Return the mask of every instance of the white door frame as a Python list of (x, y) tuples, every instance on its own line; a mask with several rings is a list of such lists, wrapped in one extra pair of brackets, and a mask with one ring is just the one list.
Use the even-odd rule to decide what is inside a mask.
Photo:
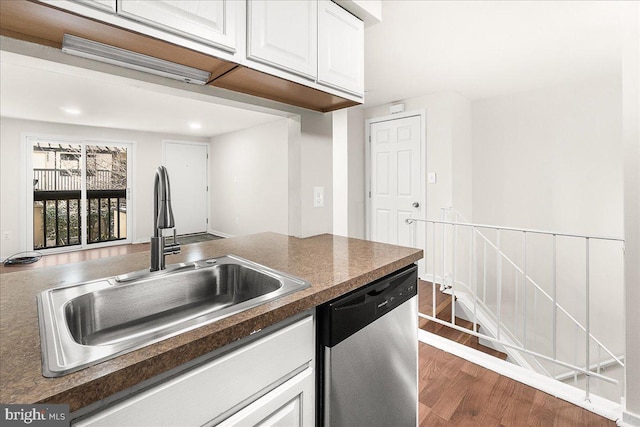
[[(426, 146), (426, 110), (418, 110), (377, 117), (365, 120), (365, 202), (365, 235), (367, 240), (371, 240), (371, 222), (372, 218), (371, 207), (371, 186), (372, 181), (371, 170), (371, 126), (375, 123), (400, 119), (417, 116), (420, 117), (420, 189), (420, 198), (419, 202), (426, 217), (427, 208), (426, 179), (426, 159), (427, 155)], [(423, 248), (424, 244), (424, 223), (414, 223), (417, 227), (417, 245)], [(420, 266), (419, 275), (423, 277), (424, 271), (424, 262), (420, 261)]]
[[(209, 157), (210, 147), (210, 143), (204, 142), (189, 141), (185, 140), (163, 139), (162, 142), (162, 165), (166, 167), (166, 148), (167, 144), (171, 144), (200, 146), (204, 146), (206, 149), (207, 162), (206, 163), (206, 172), (207, 188), (210, 189), (211, 188), (210, 175), (210, 161)], [(210, 191), (206, 191), (206, 209), (207, 227), (206, 232), (212, 234), (210, 230), (210, 223), (208, 220), (210, 217), (211, 206), (210, 203)]]

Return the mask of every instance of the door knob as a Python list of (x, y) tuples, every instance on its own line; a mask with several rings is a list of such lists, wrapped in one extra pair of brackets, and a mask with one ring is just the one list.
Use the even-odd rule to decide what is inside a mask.
[(420, 206), (419, 202), (413, 202), (412, 205), (414, 208), (418, 208)]

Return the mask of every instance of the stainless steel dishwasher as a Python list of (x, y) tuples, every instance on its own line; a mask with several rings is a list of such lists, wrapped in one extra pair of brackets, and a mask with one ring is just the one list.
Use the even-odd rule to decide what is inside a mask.
[(320, 342), (318, 349), (318, 425), (330, 427), (385, 426), (402, 427), (417, 426), (417, 362), (418, 358), (417, 319), (417, 267), (413, 265), (321, 306), (318, 311), (318, 335)]

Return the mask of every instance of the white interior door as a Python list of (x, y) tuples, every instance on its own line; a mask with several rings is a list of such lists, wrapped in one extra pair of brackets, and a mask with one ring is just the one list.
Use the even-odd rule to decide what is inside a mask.
[(182, 234), (202, 233), (207, 231), (208, 171), (207, 165), (208, 145), (173, 142), (165, 142), (165, 164), (170, 180), (172, 207), (174, 213), (176, 232)]
[(421, 120), (420, 115), (372, 123), (370, 128), (371, 144), (371, 202), (370, 206), (371, 229), (370, 240), (405, 246), (416, 247), (418, 244), (415, 226), (406, 224), (405, 219), (413, 217), (422, 217), (418, 214), (423, 210), (421, 176)]

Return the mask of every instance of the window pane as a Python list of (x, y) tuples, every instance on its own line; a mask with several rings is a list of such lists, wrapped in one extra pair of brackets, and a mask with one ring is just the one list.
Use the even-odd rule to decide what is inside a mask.
[(87, 165), (87, 196), (90, 208), (90, 221), (88, 225), (90, 229), (88, 243), (94, 243), (122, 239), (126, 239), (126, 217), (127, 161), (127, 148), (119, 146), (108, 146), (86, 145)]
[(77, 224), (79, 217), (78, 209), (81, 192), (82, 175), (81, 154), (81, 145), (56, 141), (39, 140), (34, 144), (32, 153), (33, 169), (33, 193), (34, 197), (33, 214), (33, 245), (37, 249), (81, 244), (76, 230), (72, 230), (74, 220)]
[[(99, 243), (109, 241), (126, 239), (127, 209), (126, 193), (127, 187), (127, 148), (122, 146), (102, 145), (92, 145), (40, 139), (33, 144), (33, 192), (34, 196), (33, 215), (33, 240), (34, 248), (39, 249), (75, 245), (82, 245), (82, 228), (86, 227), (87, 243)], [(81, 211), (82, 184), (85, 179), (87, 213)], [(83, 144), (85, 157), (83, 158)]]

